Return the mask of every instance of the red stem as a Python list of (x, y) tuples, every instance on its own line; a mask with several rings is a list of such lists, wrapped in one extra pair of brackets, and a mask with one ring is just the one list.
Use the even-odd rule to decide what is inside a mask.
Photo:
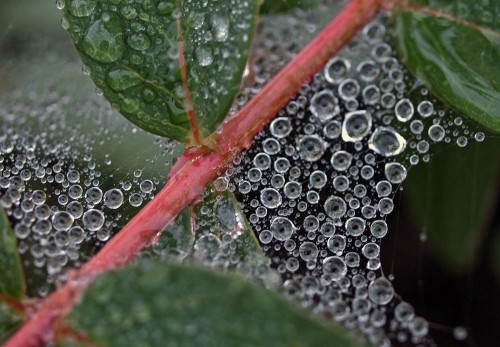
[(172, 174), (165, 187), (114, 237), (91, 259), (79, 269), (70, 273), (68, 281), (43, 300), (38, 310), (6, 343), (3, 347), (30, 347), (40, 346), (52, 338), (55, 324), (68, 312), (78, 299), (83, 291), (97, 275), (117, 268), (131, 261), (146, 245), (150, 244), (155, 237), (183, 208), (201, 195), (205, 186), (216, 178), (242, 149), (249, 146), (254, 135), (299, 91), (300, 87), (349, 41), (352, 36), (372, 18), (381, 5), (379, 0), (351, 0), (333, 20), (256, 96), (236, 115), (223, 124), (222, 131), (215, 137), (219, 145), (217, 151), (209, 153), (201, 151), (187, 151), (177, 162), (171, 170)]

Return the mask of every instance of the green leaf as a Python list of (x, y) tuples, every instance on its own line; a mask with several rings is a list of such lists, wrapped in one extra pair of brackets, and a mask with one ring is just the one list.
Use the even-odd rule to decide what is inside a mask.
[[(259, 0), (215, 0), (210, 2), (179, 0), (152, 0), (137, 2), (113, 0), (81, 0), (68, 2), (63, 9), (63, 24), (67, 29), (87, 69), (96, 85), (112, 105), (131, 121), (146, 130), (159, 135), (185, 142), (191, 141), (192, 126), (204, 137), (212, 133), (224, 118), (238, 90), (255, 26)], [(196, 121), (191, 122), (188, 112), (192, 107)], [(182, 71), (185, 67), (187, 85), (183, 84)], [(185, 89), (189, 90), (190, 104), (185, 94)], [(182, 57), (184, 66), (179, 65)]]
[(24, 274), (20, 258), (17, 251), (17, 241), (4, 210), (0, 206), (0, 294), (8, 296), (17, 299), (21, 299), (25, 292), (25, 283)]
[[(203, 223), (198, 223), (196, 234), (197, 239), (205, 234), (211, 233), (221, 238), (224, 234), (229, 235), (234, 240), (235, 246), (234, 253), (239, 261), (248, 261), (269, 263), (269, 259), (265, 255), (256, 237), (252, 227), (247, 220), (240, 204), (232, 192), (225, 190), (221, 192), (216, 191), (211, 184), (209, 185), (210, 193), (205, 195), (203, 201), (197, 204), (195, 208), (196, 217), (197, 221), (203, 221)], [(214, 211), (209, 214), (203, 211)]]
[(478, 249), (483, 237), (483, 229), (487, 227), (492, 215), (493, 200), (498, 193), (496, 187), (500, 165), (500, 139), (488, 138), (483, 143), (469, 143), (466, 148), (451, 147), (444, 145), (437, 145), (435, 155), (429, 163), (419, 165), (413, 168), (404, 185), (404, 193), (420, 226), (426, 231), (430, 248), (448, 269), (456, 271), (466, 271), (470, 269), (476, 259)]
[(162, 231), (159, 237), (153, 245), (152, 248), (153, 253), (163, 259), (176, 260), (184, 260), (191, 250), (194, 242), (195, 237), (191, 219), (192, 207), (187, 207), (177, 215), (176, 219)]
[[(453, 8), (452, 14), (460, 15), (463, 11), (459, 11), (460, 6), (472, 9), (466, 19), (474, 22), (466, 22), (441, 15), (436, 11), (422, 11), (417, 8), (410, 10), (397, 10), (394, 15), (395, 27), (395, 43), (406, 65), (434, 94), (466, 116), (497, 132), (500, 132), (500, 64), (500, 34), (499, 21), (494, 19), (500, 17), (500, 7), (497, 1), (489, 1), (482, 12), (476, 11), (472, 0), (455, 2), (444, 9)], [(445, 1), (421, 1), (433, 5), (443, 4)], [(488, 24), (487, 17), (493, 18), (489, 27)], [(480, 12), (484, 15), (472, 15)]]
[(22, 322), (20, 315), (9, 306), (3, 302), (0, 301), (0, 343), (5, 342), (12, 334)]
[(195, 241), (206, 234), (213, 234), (220, 238), (224, 235), (230, 235), (234, 248), (235, 259), (240, 264), (247, 261), (268, 264), (269, 260), (264, 254), (252, 228), (243, 212), (240, 204), (232, 192), (228, 191), (217, 192), (211, 184), (202, 201), (193, 206), (184, 209), (168, 227), (162, 232), (152, 248), (154, 253), (164, 259), (175, 260), (183, 260), (190, 252), (194, 257), (201, 256), (192, 253), (192, 247)]
[(261, 11), (260, 9), (261, 14), (272, 14), (284, 12), (288, 11), (295, 8), (303, 8), (303, 9), (314, 6), (318, 3), (318, 0), (265, 0), (261, 6)]
[(205, 269), (191, 266), (167, 264), (163, 262), (143, 262), (100, 277), (90, 287), (68, 317), (70, 324), (101, 346), (211, 346), (327, 346), (333, 343), (336, 347), (347, 346), (360, 346), (358, 342), (337, 327), (310, 317), (308, 313), (281, 299), (278, 294), (253, 285), (238, 275), (218, 273)]

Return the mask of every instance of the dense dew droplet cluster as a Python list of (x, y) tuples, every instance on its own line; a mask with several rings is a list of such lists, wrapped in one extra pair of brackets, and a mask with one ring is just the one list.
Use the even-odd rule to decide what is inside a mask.
[[(18, 249), (27, 272), (30, 295), (46, 295), (56, 282), (65, 280), (67, 270), (79, 266), (96, 252), (136, 212), (137, 208), (152, 198), (166, 171), (165, 161), (170, 159), (174, 145), (139, 130), (115, 113), (93, 93), (92, 88), (82, 89), (89, 93), (89, 97), (67, 96), (48, 90), (55, 81), (46, 78), (43, 89), (28, 92), (20, 89), (6, 92), (0, 100), (0, 206), (6, 211), (18, 240)], [(42, 56), (39, 61), (47, 66), (61, 66), (60, 62)], [(143, 152), (127, 151), (126, 146), (141, 143)], [(72, 64), (62, 66), (62, 74), (73, 71), (78, 68)], [(124, 150), (135, 157), (123, 157)], [(150, 156), (136, 157), (150, 151)]]
[[(360, 330), (373, 344), (385, 346), (397, 344), (433, 345), (428, 322), (415, 314), (413, 308), (396, 294), (391, 281), (383, 273), (380, 260), (381, 240), (389, 231), (385, 219), (394, 209), (393, 198), (413, 165), (431, 160), (431, 145), (438, 142), (455, 143), (462, 148), (470, 140), (483, 141), (484, 135), (434, 98), (427, 90), (411, 77), (395, 56), (384, 24), (385, 18), (381, 17), (367, 25), (348, 47), (327, 63), (322, 71), (314, 76), (255, 139), (252, 147), (235, 159), (233, 168), (227, 173), (228, 187), (245, 206), (245, 212), (274, 268), (281, 274), (286, 295), (317, 313), (328, 316), (348, 328)], [(257, 58), (250, 68), (251, 76), (272, 76), (271, 71), (258, 63), (261, 58), (257, 49)], [(255, 81), (254, 86), (247, 86), (239, 98), (246, 101), (262, 81)], [(278, 51), (290, 42), (277, 41), (271, 49)], [(264, 39), (260, 44), (270, 44)]]

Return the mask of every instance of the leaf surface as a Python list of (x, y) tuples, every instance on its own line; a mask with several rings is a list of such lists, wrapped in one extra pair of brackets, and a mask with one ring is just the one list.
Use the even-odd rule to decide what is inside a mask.
[(97, 87), (112, 105), (131, 121), (147, 131), (184, 142), (192, 142), (192, 132), (205, 137), (213, 132), (226, 115), (234, 97), (238, 91), (243, 70), (246, 63), (259, 7), (259, 0), (216, 0), (208, 2), (181, 0), (155, 0), (136, 2), (113, 0), (71, 0), (63, 8), (63, 24), (67, 29), (86, 67)]
[(168, 227), (162, 232), (152, 248), (153, 252), (164, 259), (177, 260), (183, 260), (190, 254), (196, 258), (210, 255), (196, 252), (193, 248), (195, 241), (207, 234), (216, 235), (219, 239), (229, 235), (234, 248), (234, 252), (239, 263), (246, 261), (262, 264), (268, 264), (269, 260), (265, 255), (239, 203), (233, 193), (228, 190), (217, 192), (211, 184), (208, 188), (211, 192), (206, 194), (203, 200), (193, 206), (184, 209)]
[(483, 237), (484, 228), (488, 226), (492, 216), (492, 207), (497, 205), (492, 202), (498, 197), (497, 188), (497, 180), (500, 167), (500, 140), (493, 138), (488, 138), (482, 143), (469, 143), (465, 148), (437, 146), (435, 155), (430, 162), (414, 167), (405, 182), (403, 195), (409, 200), (412, 211), (420, 225), (427, 234), (427, 241), (431, 249), (443, 263), (448, 268), (455, 271), (465, 271), (471, 268), (476, 257), (478, 249)]
[(17, 251), (17, 241), (4, 210), (0, 206), (0, 294), (16, 299), (21, 299), (25, 292), (25, 283), (24, 274), (20, 258)]
[[(395, 10), (394, 17), (395, 28), (394, 33), (396, 45), (407, 67), (435, 94), (448, 104), (466, 116), (495, 131), (500, 132), (500, 58), (500, 6), (498, 1), (480, 2), (469, 0), (454, 1), (432, 0), (421, 0), (407, 9)], [(419, 7), (422, 5), (431, 7)]]
[(192, 266), (167, 264), (163, 262), (143, 262), (98, 278), (87, 291), (81, 301), (68, 316), (71, 324), (99, 345), (118, 346), (144, 345), (157, 346), (167, 345), (188, 346), (325, 346), (334, 343), (336, 347), (361, 345), (339, 328), (320, 321), (280, 298), (277, 294), (251, 284), (241, 277), (233, 274), (224, 274)]
[(22, 320), (20, 316), (13, 309), (3, 302), (0, 301), (0, 343), (5, 342), (12, 334), (17, 328), (20, 324)]
[(288, 11), (295, 8), (307, 8), (315, 5), (320, 1), (316, 0), (264, 0), (264, 1), (261, 7), (261, 14), (273, 14)]

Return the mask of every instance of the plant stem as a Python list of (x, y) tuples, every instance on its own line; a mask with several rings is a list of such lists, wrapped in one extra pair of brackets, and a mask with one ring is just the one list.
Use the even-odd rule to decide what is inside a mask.
[(85, 289), (97, 275), (117, 268), (133, 260), (137, 253), (154, 240), (157, 234), (167, 226), (183, 208), (201, 195), (205, 186), (216, 178), (232, 161), (243, 148), (250, 146), (253, 137), (299, 90), (302, 85), (351, 39), (353, 35), (371, 19), (380, 7), (380, 0), (351, 0), (327, 26), (237, 114), (222, 125), (222, 131), (214, 136), (218, 144), (216, 151), (210, 152), (198, 149), (186, 151), (172, 168), (170, 178), (164, 188), (115, 236), (91, 259), (79, 269), (71, 271), (68, 281), (41, 302), (39, 308), (13, 336), (6, 343), (3, 347), (31, 347), (40, 346), (54, 338), (54, 326), (72, 307)]

